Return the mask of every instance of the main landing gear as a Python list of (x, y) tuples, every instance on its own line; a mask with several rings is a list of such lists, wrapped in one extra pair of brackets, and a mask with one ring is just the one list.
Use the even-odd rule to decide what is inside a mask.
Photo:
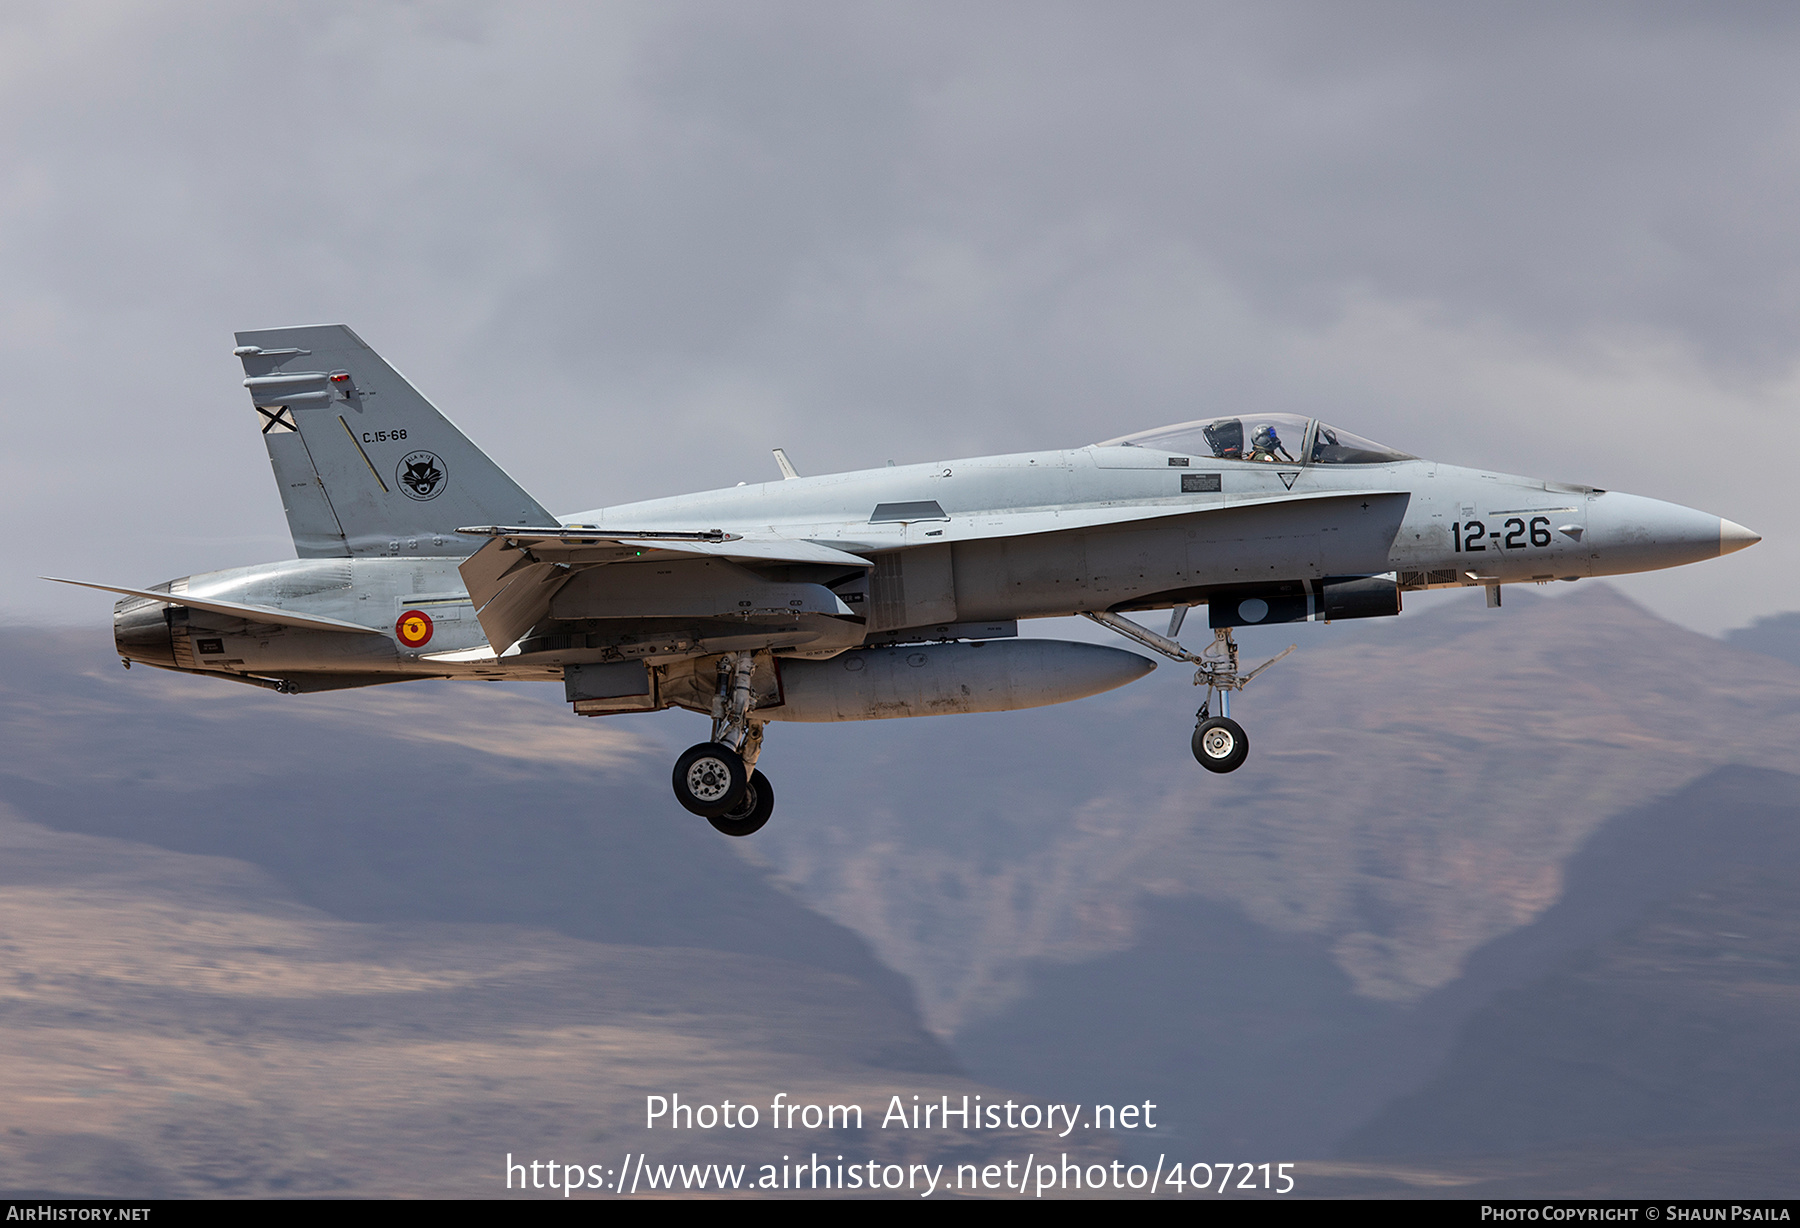
[[(1191, 739), (1192, 753), (1201, 766), (1214, 773), (1233, 772), (1246, 761), (1250, 744), (1243, 727), (1230, 717), (1230, 693), (1241, 690), (1258, 674), (1293, 651), (1294, 645), (1246, 674), (1239, 674), (1238, 650), (1231, 628), (1215, 628), (1213, 641), (1198, 654), (1190, 652), (1173, 639), (1159, 635), (1122, 616), (1109, 612), (1087, 612), (1085, 616), (1168, 658), (1196, 666), (1194, 685), (1206, 687), (1206, 697), (1196, 713), (1197, 724)], [(1177, 633), (1186, 607), (1179, 607), (1171, 622), (1171, 635)], [(1211, 716), (1215, 694), (1219, 715)]]
[(673, 789), (682, 807), (706, 819), (718, 832), (735, 837), (748, 836), (763, 827), (774, 809), (774, 791), (767, 777), (754, 768), (761, 749), (765, 723), (752, 718), (755, 700), (750, 681), (754, 666), (754, 653), (744, 652), (724, 655), (719, 662), (718, 689), (713, 702), (713, 739), (691, 747), (677, 759), (672, 776)]

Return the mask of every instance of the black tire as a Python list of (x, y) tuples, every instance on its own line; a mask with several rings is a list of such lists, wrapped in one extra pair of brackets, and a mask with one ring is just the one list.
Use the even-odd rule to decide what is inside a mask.
[(752, 774), (739, 807), (722, 815), (709, 818), (709, 823), (718, 831), (728, 836), (741, 837), (750, 835), (761, 829), (771, 816), (774, 806), (774, 790), (764, 773), (757, 771)]
[(741, 805), (745, 797), (747, 775), (741, 756), (729, 747), (719, 743), (709, 742), (691, 747), (678, 758), (672, 772), (672, 785), (678, 801), (690, 812), (710, 820)]
[(1217, 773), (1228, 773), (1240, 767), (1247, 757), (1249, 748), (1247, 736), (1241, 726), (1229, 718), (1215, 717), (1200, 723), (1192, 735), (1191, 746), (1195, 759), (1208, 770)]

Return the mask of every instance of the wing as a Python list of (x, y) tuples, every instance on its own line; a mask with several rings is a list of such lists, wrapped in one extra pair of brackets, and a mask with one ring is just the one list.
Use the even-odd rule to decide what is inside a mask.
[[(823, 564), (858, 570), (874, 566), (867, 558), (805, 540), (753, 533), (633, 531), (631, 536), (617, 536), (577, 526), (539, 527), (488, 526), (459, 529), (462, 533), (489, 535), (492, 539), (459, 567), (485, 633), (496, 655), (505, 652), (550, 611), (553, 598), (580, 573), (609, 565), (679, 556), (712, 558), (725, 562)], [(641, 613), (750, 614), (768, 611), (845, 615), (852, 613), (830, 590), (819, 584), (771, 583), (744, 572), (726, 585), (657, 596), (682, 603), (664, 610), (643, 609)], [(629, 605), (633, 596), (627, 591), (618, 597)]]

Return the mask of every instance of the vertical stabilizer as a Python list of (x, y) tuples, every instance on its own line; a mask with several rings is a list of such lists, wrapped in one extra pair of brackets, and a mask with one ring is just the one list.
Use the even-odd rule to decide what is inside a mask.
[(237, 350), (300, 557), (433, 555), (466, 558), (485, 541), (456, 536), (457, 527), (492, 524), (553, 525), (554, 518), (345, 325), (322, 325), (236, 333)]

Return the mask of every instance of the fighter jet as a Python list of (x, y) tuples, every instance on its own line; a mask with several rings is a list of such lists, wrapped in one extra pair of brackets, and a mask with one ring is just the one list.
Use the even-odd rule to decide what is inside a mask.
[[(1504, 585), (1631, 573), (1707, 560), (1761, 540), (1731, 520), (1636, 495), (1432, 462), (1305, 416), (1240, 412), (1121, 436), (1083, 447), (802, 476), (778, 448), (780, 480), (553, 516), (345, 325), (324, 325), (237, 333), (235, 352), (287, 513), (296, 559), (187, 576), (145, 588), (90, 584), (116, 594), (114, 637), (122, 660), (300, 694), (424, 678), (560, 680), (575, 714), (598, 717), (679, 707), (711, 718), (711, 736), (678, 757), (671, 778), (678, 802), (728, 836), (750, 835), (770, 818), (775, 790), (756, 765), (770, 721), (847, 721), (1021, 709), (1076, 699), (1133, 682), (1155, 666), (1144, 654), (1095, 644), (1017, 637), (1020, 620), (1083, 615), (1149, 652), (1193, 668), (1202, 694), (1190, 747), (1202, 768), (1223, 774), (1243, 765), (1250, 742), (1229, 700), (1272, 662), (1242, 670), (1233, 632), (1239, 626), (1399, 616), (1406, 591), (1475, 586), (1499, 607)], [(1187, 611), (1204, 604), (1212, 638), (1196, 653), (1179, 640)], [(1169, 610), (1162, 633), (1127, 615)]]

